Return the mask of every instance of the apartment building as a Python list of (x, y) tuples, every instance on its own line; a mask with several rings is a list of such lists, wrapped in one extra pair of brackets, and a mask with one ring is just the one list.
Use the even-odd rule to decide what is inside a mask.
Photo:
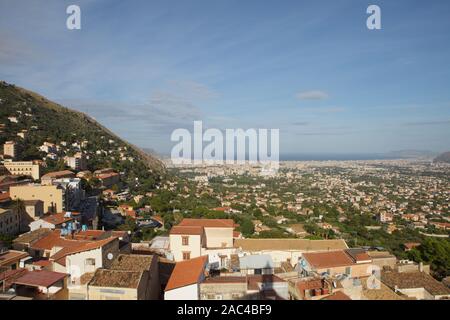
[(41, 168), (40, 164), (34, 161), (6, 161), (5, 160), (4, 165), (9, 174), (17, 176), (29, 176), (36, 180), (40, 179)]
[(19, 215), (16, 210), (12, 209), (6, 209), (0, 208), (0, 234), (7, 235), (15, 235), (19, 233), (20, 231), (20, 219)]
[(64, 189), (58, 186), (51, 185), (47, 186), (37, 185), (24, 185), (22, 186), (14, 186), (10, 187), (10, 196), (12, 200), (20, 199), (25, 200), (39, 200), (43, 201), (44, 211), (45, 213), (49, 212), (54, 213), (63, 211), (64, 209), (65, 196)]
[(78, 171), (86, 170), (87, 168), (87, 163), (85, 154), (81, 152), (77, 152), (76, 154), (70, 157), (66, 157), (64, 158), (66, 165), (70, 167), (72, 169)]

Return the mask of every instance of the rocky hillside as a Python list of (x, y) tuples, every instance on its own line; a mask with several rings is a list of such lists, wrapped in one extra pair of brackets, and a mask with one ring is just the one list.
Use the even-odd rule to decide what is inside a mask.
[(436, 157), (434, 160), (435, 163), (450, 163), (450, 152), (446, 152)]
[(29, 160), (45, 158), (46, 154), (41, 152), (38, 148), (45, 142), (54, 143), (60, 147), (58, 154), (59, 160), (46, 159), (48, 171), (65, 167), (61, 160), (64, 156), (73, 154), (81, 150), (88, 155), (88, 169), (92, 171), (110, 166), (123, 174), (129, 185), (143, 190), (153, 187), (161, 178), (165, 171), (164, 165), (157, 159), (131, 144), (121, 139), (112, 132), (84, 113), (72, 110), (50, 101), (37, 94), (2, 81), (0, 85), (0, 144), (12, 140), (18, 143), (21, 151), (19, 160)]

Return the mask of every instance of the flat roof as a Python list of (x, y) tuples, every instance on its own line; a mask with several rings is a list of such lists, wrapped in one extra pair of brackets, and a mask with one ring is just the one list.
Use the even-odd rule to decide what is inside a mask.
[(348, 247), (344, 239), (328, 240), (319, 240), (297, 239), (235, 239), (235, 247), (241, 248), (245, 251), (260, 251), (264, 250), (283, 251), (301, 251), (305, 252), (324, 251), (338, 250), (347, 249)]

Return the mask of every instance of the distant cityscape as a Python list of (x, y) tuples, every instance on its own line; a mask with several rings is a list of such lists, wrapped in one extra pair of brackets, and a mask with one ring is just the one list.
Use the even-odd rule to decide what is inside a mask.
[[(186, 319), (252, 317), (256, 318), (307, 317), (307, 307), (315, 317), (380, 315), (405, 320), (418, 310), (445, 316), (445, 301), (450, 301), (450, 0), (341, 1), (261, 0), (130, 1), (110, 0), (53, 1), (5, 0), (0, 2), (0, 308), (2, 319), (11, 319), (13, 314), (64, 317), (68, 314), (108, 320), (111, 316), (139, 317), (161, 313), (163, 317)], [(13, 301), (59, 301), (27, 307)], [(344, 304), (353, 300), (363, 310)], [(385, 301), (403, 301), (384, 308)], [(98, 306), (90, 301), (114, 301)], [(425, 300), (434, 307), (422, 307)]]

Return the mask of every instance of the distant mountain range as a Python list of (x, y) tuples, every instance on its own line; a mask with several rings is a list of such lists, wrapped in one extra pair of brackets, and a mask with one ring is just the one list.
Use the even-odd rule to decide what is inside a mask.
[(434, 160), (435, 163), (450, 163), (450, 152), (445, 152), (436, 157)]
[(437, 154), (438, 153), (426, 150), (396, 150), (398, 151), (393, 151), (386, 153), (386, 157), (390, 158), (411, 159), (433, 159)]

